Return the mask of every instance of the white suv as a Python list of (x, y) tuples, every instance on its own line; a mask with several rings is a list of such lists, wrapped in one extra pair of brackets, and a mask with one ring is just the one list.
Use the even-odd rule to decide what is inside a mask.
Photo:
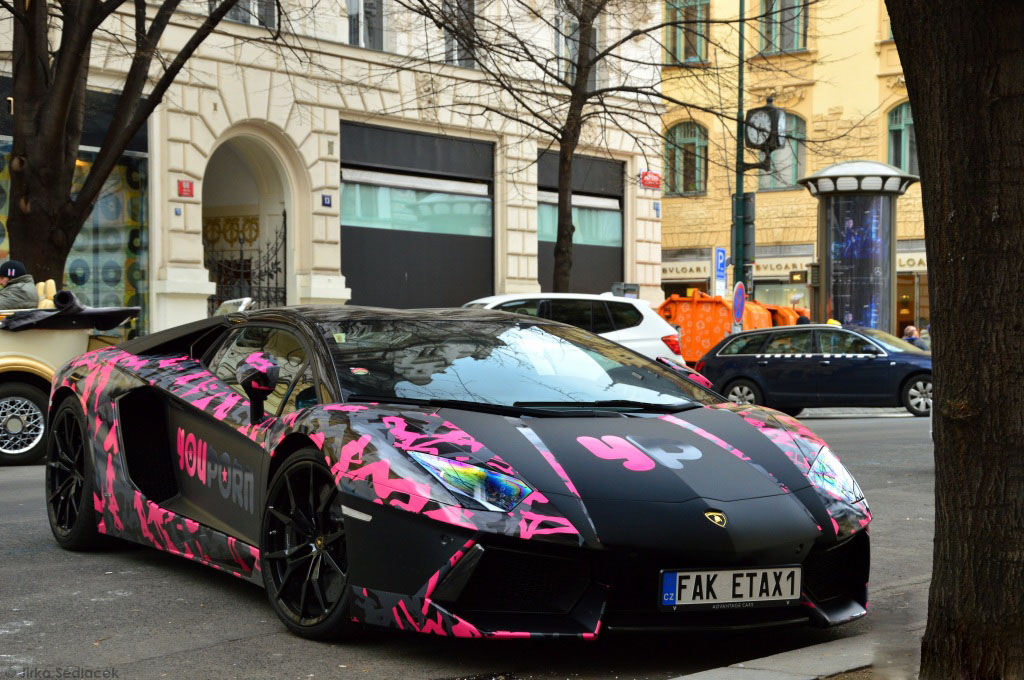
[(653, 359), (664, 357), (680, 360), (680, 349), (677, 331), (657, 314), (646, 300), (613, 296), (609, 294), (535, 293), (537, 294), (508, 294), (485, 297), (466, 303), (463, 307), (492, 309), (534, 316), (570, 324), (598, 334)]

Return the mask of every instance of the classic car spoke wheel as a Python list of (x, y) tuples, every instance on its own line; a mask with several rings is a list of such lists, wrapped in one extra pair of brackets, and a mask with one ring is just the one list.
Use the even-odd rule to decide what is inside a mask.
[(932, 380), (930, 376), (915, 376), (909, 380), (904, 389), (903, 400), (903, 404), (908, 411), (915, 416), (921, 417), (929, 415), (932, 407)]
[(59, 407), (54, 417), (48, 443), (49, 455), (46, 470), (46, 499), (49, 522), (54, 536), (60, 546), (70, 549), (80, 549), (92, 546), (97, 541), (96, 518), (92, 500), (93, 481), (92, 477), (91, 452), (79, 406), (76, 398), (67, 398)]
[(289, 628), (305, 636), (320, 639), (344, 633), (352, 624), (342, 620), (347, 614), (347, 550), (340, 495), (332, 475), (324, 465), (320, 454), (304, 451), (295, 454), (277, 474), (270, 490), (262, 528), (261, 566), (268, 595), (276, 611)]
[(46, 454), (46, 447), (44, 439), (46, 422), (45, 416), (48, 399), (43, 391), (29, 384), (13, 382), (0, 386), (0, 464), (5, 463), (23, 464), (36, 462)]

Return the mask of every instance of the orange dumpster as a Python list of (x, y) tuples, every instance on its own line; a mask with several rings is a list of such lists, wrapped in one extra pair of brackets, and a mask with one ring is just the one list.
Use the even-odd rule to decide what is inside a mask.
[[(732, 321), (732, 301), (718, 296), (712, 296), (695, 290), (692, 296), (686, 297), (673, 294), (659, 306), (658, 313), (667, 321), (681, 329), (681, 352), (684, 360), (693, 363), (731, 331)], [(772, 327), (772, 314), (763, 306), (749, 299), (744, 307), (743, 322), (743, 330)]]
[(763, 306), (771, 313), (773, 326), (782, 326), (795, 325), (799, 314), (795, 308), (777, 305), (764, 304)]

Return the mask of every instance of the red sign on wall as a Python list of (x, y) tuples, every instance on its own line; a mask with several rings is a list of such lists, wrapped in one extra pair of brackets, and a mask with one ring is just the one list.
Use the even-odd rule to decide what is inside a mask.
[(640, 177), (641, 185), (646, 188), (656, 189), (661, 188), (661, 177), (658, 173), (651, 171), (642, 171)]
[(178, 180), (177, 185), (177, 195), (180, 197), (194, 197), (194, 188), (193, 181), (189, 180)]

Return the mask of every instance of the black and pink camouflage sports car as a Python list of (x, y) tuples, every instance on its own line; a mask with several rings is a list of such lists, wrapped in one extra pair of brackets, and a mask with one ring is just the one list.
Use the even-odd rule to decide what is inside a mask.
[(457, 637), (595, 636), (606, 630), (736, 627), (802, 622), (826, 626), (847, 622), (866, 614), (870, 511), (858, 485), (823, 441), (796, 420), (770, 409), (734, 405), (665, 366), (573, 326), (486, 310), (392, 310), (335, 306), (287, 308), (216, 317), (81, 355), (58, 372), (51, 397), (46, 496), (51, 527), (59, 545), (81, 550), (110, 535), (171, 552), (264, 586), (275, 611), (292, 631), (311, 638), (337, 637), (363, 624)]

